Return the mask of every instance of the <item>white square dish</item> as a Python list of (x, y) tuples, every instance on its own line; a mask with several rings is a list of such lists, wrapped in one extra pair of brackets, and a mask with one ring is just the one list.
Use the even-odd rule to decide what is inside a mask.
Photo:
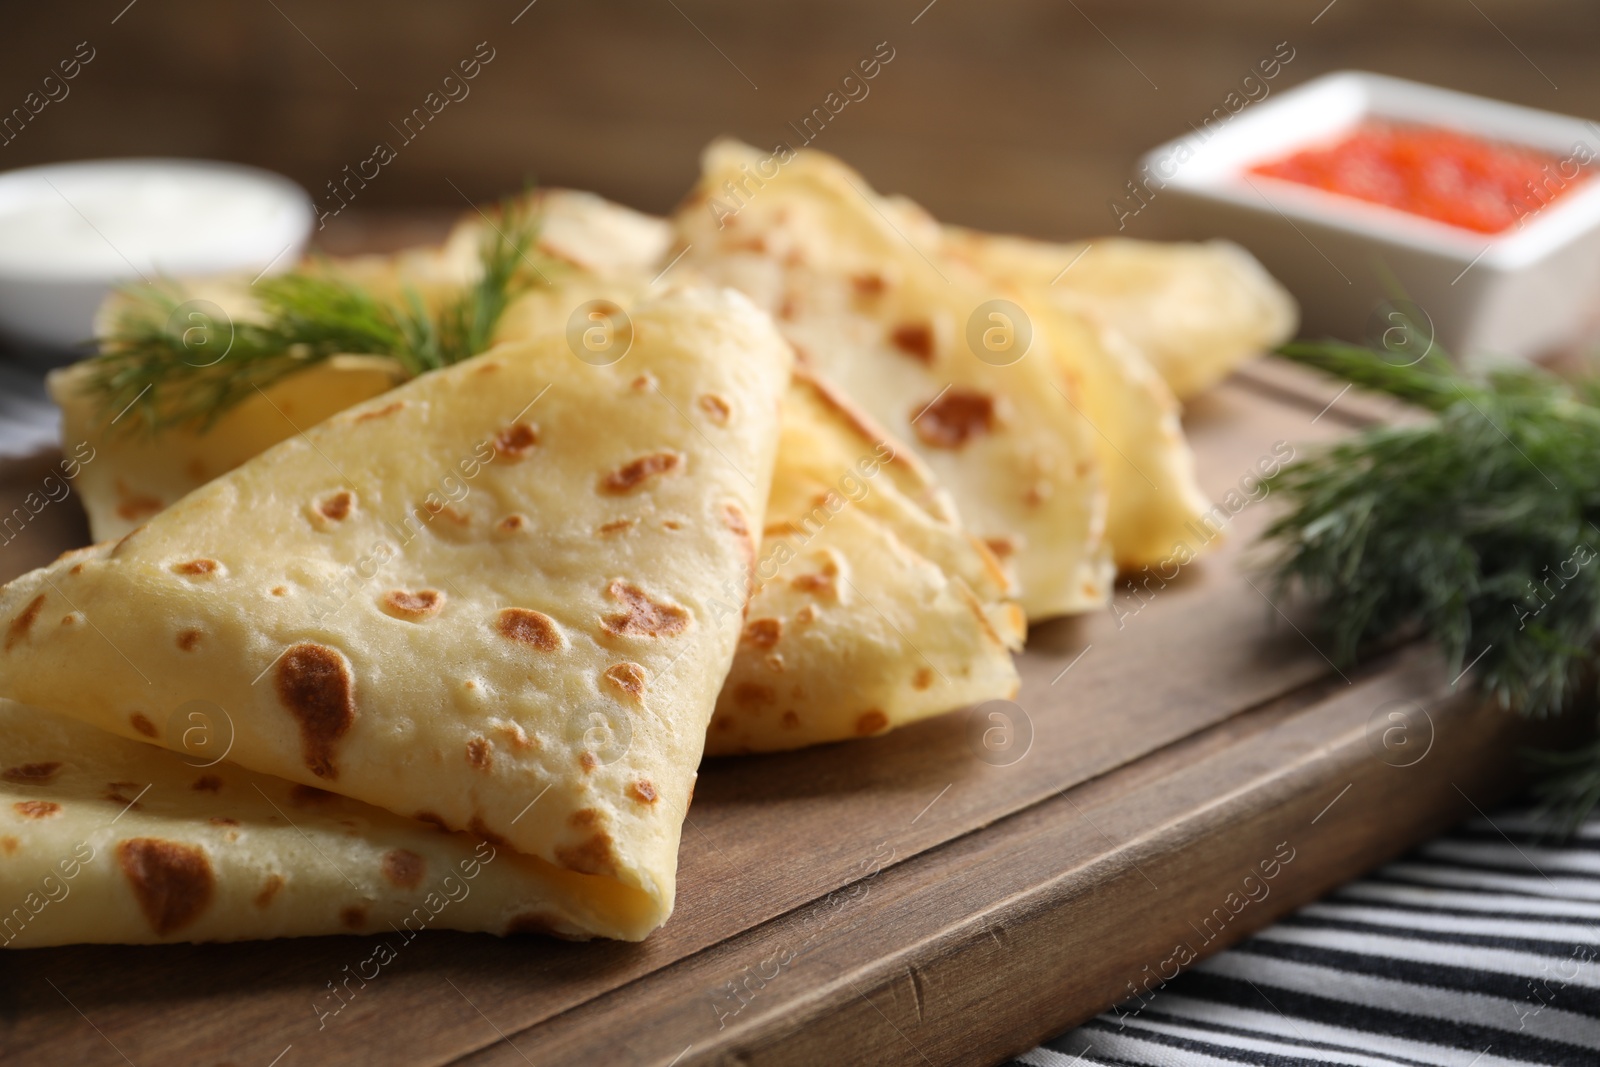
[[(1386, 316), (1395, 283), (1422, 310), (1438, 343), (1469, 363), (1537, 357), (1590, 335), (1600, 316), (1600, 130), (1591, 122), (1380, 75), (1338, 71), (1196, 129), (1196, 133), (1164, 144), (1143, 157), (1137, 183), (1159, 237), (1232, 239), (1247, 248), (1293, 293), (1302, 306), (1304, 336), (1371, 341), (1392, 323)], [(1442, 127), (1494, 141), (1543, 150), (1578, 169), (1558, 195), (1499, 235), (1482, 233), (1296, 182), (1249, 173), (1250, 168), (1335, 139), (1367, 119)]]

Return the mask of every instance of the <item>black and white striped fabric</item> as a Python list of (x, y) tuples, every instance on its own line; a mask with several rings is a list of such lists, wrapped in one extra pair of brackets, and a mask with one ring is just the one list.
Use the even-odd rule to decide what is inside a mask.
[(1470, 822), (1154, 989), (1012, 1061), (1034, 1067), (1217, 1067), (1242, 1063), (1262, 1067), (1510, 1067), (1517, 1064), (1600, 1066), (1600, 818), (1590, 820), (1573, 840), (1552, 848), (1528, 811), (1514, 810)]

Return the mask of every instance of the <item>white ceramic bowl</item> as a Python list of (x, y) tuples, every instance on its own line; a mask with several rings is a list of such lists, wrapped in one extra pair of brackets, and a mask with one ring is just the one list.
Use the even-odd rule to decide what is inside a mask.
[(284, 270), (293, 265), (304, 248), (314, 217), (309, 195), (288, 179), (257, 168), (199, 160), (130, 159), (78, 162), (20, 169), (0, 174), (0, 329), (18, 340), (51, 348), (64, 348), (90, 340), (95, 311), (113, 286), (171, 277)]
[[(1152, 230), (1172, 238), (1228, 237), (1247, 247), (1301, 301), (1304, 335), (1372, 341), (1386, 323), (1391, 280), (1423, 311), (1441, 345), (1471, 363), (1538, 356), (1593, 333), (1600, 294), (1600, 127), (1590, 122), (1379, 75), (1344, 71), (1316, 79), (1151, 151), (1141, 162), (1141, 176), (1150, 175), (1146, 197)], [(1531, 146), (1568, 161), (1580, 148), (1594, 159), (1578, 171), (1588, 178), (1502, 234), (1483, 234), (1297, 183), (1248, 174), (1250, 167), (1332, 139), (1367, 118), (1446, 127), (1491, 140)]]

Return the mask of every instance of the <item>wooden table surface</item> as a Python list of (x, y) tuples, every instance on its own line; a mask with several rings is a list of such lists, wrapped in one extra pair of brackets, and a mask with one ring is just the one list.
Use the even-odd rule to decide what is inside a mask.
[[(1184, 956), (1211, 953), (1503, 795), (1511, 785), (1506, 751), (1530, 736), (1518, 720), (1454, 691), (1430, 649), (1399, 646), (1361, 670), (1337, 673), (1249, 568), (1253, 543), (1271, 499), (1239, 511), (1222, 546), (1119, 621), (1109, 612), (1036, 626), (1023, 656), (1014, 728), (1032, 739), (999, 757), (973, 738), (990, 724), (961, 713), (867, 740), (780, 755), (708, 761), (684, 831), (677, 914), (643, 945), (428, 933), (320, 1028), (313, 1001), (372, 949), (373, 938), (340, 937), (226, 945), (44, 948), (0, 955), (0, 1062), (262, 1064), (620, 1063), (645, 1064), (983, 1063), (1017, 1052), (1154, 982)], [(1282, 441), (1303, 449), (1371, 416), (1352, 395), (1318, 416), (1336, 389), (1283, 365), (1259, 364), (1192, 404), (1186, 418), (1207, 493), (1220, 499)], [(33, 564), (84, 535), (78, 518), (56, 508), (55, 526), (0, 556), (8, 572)], [(4, 492), (24, 492), (31, 473), (14, 467)]]

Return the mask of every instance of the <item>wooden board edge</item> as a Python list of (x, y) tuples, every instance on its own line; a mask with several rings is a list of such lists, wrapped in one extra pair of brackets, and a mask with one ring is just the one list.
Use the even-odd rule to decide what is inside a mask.
[[(914, 1064), (999, 1061), (1094, 1015), (1135, 992), (1170, 960), (1178, 943), (1197, 940), (1193, 919), (1212, 913), (1281, 842), (1313, 861), (1283, 864), (1269, 895), (1194, 950), (1202, 959), (1507, 794), (1519, 781), (1505, 754), (1542, 730), (1471, 696), (1448, 694), (1431, 659), (1412, 650), (1402, 669), (1362, 682), (1316, 706), (1265, 712), (1252, 730), (1197, 763), (1183, 745), (1152, 758), (1187, 781), (1178, 789), (1155, 767), (1133, 765), (873, 876), (877, 923), (857, 913), (804, 953), (811, 982), (762, 979), (823, 906), (815, 902), (512, 1037), (458, 1062), (514, 1065), (526, 1054), (547, 1059), (668, 1064), (807, 1064), (840, 1060)], [(1398, 766), (1377, 757), (1370, 722), (1380, 708), (1415, 698), (1430, 717), (1430, 749), (1416, 765)], [(1040, 865), (1041, 858), (1055, 873), (1017, 892), (993, 873)], [(727, 1000), (728, 980), (745, 983), (749, 999)], [(1211, 801), (1195, 806), (1196, 787), (1210, 782)], [(1149, 961), (1143, 969), (1113, 962), (1131, 958)], [(1126, 776), (1141, 780), (1126, 796)]]

